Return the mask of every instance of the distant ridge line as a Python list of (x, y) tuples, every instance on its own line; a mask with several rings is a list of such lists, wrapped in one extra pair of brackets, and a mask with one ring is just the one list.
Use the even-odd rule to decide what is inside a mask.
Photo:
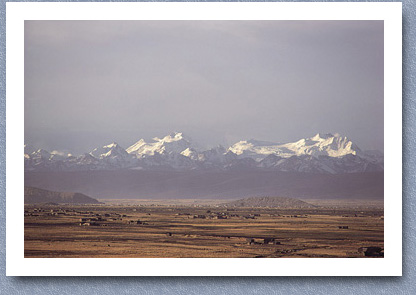
[(199, 144), (195, 143), (189, 138), (177, 132), (161, 138), (154, 138), (152, 142), (147, 142), (141, 139), (126, 149), (114, 142), (94, 149), (76, 157), (70, 153), (55, 151), (51, 152), (25, 145), (24, 159), (25, 171), (81, 171), (129, 169), (134, 170), (181, 171), (206, 170), (229, 171), (240, 170), (294, 172), (328, 174), (334, 174), (368, 172), (380, 172), (384, 170), (384, 154), (379, 151), (363, 151), (349, 139), (340, 135), (324, 134), (319, 133), (312, 137), (301, 139), (295, 142), (283, 143), (277, 143), (254, 140), (242, 140), (227, 148), (220, 146), (206, 150), (199, 148)]
[(24, 203), (27, 204), (50, 203), (54, 203), (63, 204), (61, 203), (70, 204), (103, 204), (95, 199), (80, 193), (68, 192), (59, 192), (42, 189), (37, 188), (33, 187), (25, 186), (24, 191)]

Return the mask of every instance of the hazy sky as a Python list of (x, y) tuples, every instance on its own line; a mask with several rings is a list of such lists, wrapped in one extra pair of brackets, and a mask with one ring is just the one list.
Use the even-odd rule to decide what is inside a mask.
[(48, 150), (67, 149), (75, 153), (87, 152), (96, 147), (115, 141), (126, 148), (141, 138), (161, 137), (175, 131), (181, 131), (203, 145), (212, 146), (219, 144), (227, 145), (239, 140), (254, 139), (284, 142), (312, 136), (319, 132), (339, 133), (350, 138), (364, 149), (383, 149), (383, 21), (25, 21), (25, 142)]

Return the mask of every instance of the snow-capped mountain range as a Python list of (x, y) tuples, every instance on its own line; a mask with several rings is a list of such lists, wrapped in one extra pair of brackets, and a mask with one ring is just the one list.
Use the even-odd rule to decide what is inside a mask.
[(62, 152), (56, 151), (50, 152), (25, 145), (25, 171), (62, 171), (126, 169), (143, 170), (188, 170), (209, 169), (230, 170), (247, 169), (259, 170), (316, 173), (331, 173), (329, 174), (383, 171), (384, 165), (384, 158), (382, 153), (378, 151), (363, 151), (345, 136), (327, 134), (317, 134), (312, 137), (289, 143), (279, 143), (251, 140), (238, 142), (227, 148), (220, 146), (207, 150), (202, 149), (182, 133), (176, 132), (161, 138), (154, 137), (152, 143), (141, 139), (126, 149), (115, 143), (96, 148), (89, 152), (81, 155), (75, 156), (68, 152)]

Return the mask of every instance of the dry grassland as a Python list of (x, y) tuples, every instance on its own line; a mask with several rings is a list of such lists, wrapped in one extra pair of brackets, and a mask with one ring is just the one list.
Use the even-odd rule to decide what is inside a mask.
[(130, 258), (139, 257), (169, 257), (190, 258), (205, 257), (209, 258), (260, 257), (365, 257), (357, 250), (361, 247), (384, 247), (384, 223), (382, 209), (355, 209), (351, 208), (331, 209), (300, 209), (240, 208), (231, 209), (215, 206), (129, 205), (97, 205), (93, 206), (55, 205), (26, 205), (25, 210), (25, 257), (95, 258), (102, 257)]

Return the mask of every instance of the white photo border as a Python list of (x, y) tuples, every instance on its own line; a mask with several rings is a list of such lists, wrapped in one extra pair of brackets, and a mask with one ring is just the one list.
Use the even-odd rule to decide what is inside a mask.
[[(359, 3), (342, 2), (332, 3), (236, 2), (232, 3), (218, 2), (203, 3), (199, 2), (149, 2), (123, 3), (107, 2), (103, 3), (85, 2), (80, 3), (68, 2), (55, 3), (39, 2), (7, 2), (6, 10), (6, 158), (6, 276), (13, 276), (402, 276), (402, 3)], [(384, 20), (384, 132), (385, 144), (384, 148), (385, 160), (384, 183), (384, 211), (385, 257), (378, 259), (354, 258), (265, 258), (261, 259), (249, 258), (24, 258), (24, 218), (22, 213), (24, 204), (24, 158), (24, 20)]]

